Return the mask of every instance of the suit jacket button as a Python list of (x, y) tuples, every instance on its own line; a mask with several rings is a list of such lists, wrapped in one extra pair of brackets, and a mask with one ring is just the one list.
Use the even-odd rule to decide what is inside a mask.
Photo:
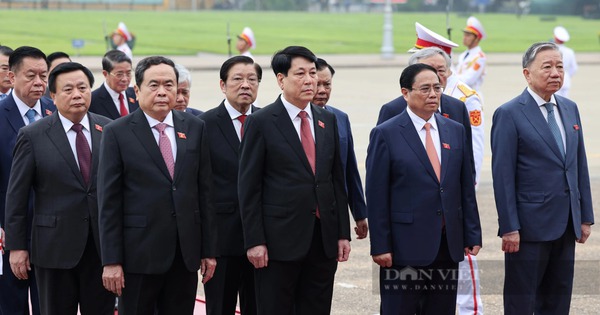
[(172, 217), (176, 217), (176, 212), (172, 211), (174, 212), (171, 212)]
[(175, 191), (176, 191), (176, 186), (172, 186), (172, 190)]
[(444, 191), (443, 187), (440, 188), (440, 193), (443, 193)]
[(439, 216), (443, 215), (442, 214), (441, 210), (439, 210), (435, 213)]
[(310, 212), (314, 215), (316, 215), (316, 210), (314, 209)]
[(86, 216), (83, 220), (86, 222), (89, 220)]

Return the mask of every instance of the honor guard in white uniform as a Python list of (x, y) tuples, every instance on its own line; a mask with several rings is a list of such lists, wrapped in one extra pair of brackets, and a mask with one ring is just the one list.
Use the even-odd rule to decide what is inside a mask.
[(482, 98), (482, 88), (483, 80), (485, 75), (486, 57), (484, 53), (479, 45), (480, 41), (486, 38), (486, 34), (483, 26), (477, 18), (473, 17), (469, 17), (467, 21), (467, 26), (463, 30), (463, 43), (468, 49), (459, 56), (456, 65), (456, 73), (461, 81), (462, 81), (476, 90)]
[(256, 42), (254, 34), (251, 28), (245, 27), (242, 32), (242, 33), (237, 36), (238, 40), (236, 44), (236, 48), (239, 52), (240, 55), (247, 56), (254, 59), (251, 53), (250, 54), (250, 49), (256, 49)]
[(124, 52), (130, 59), (133, 63), (132, 51), (127, 42), (133, 39), (132, 34), (128, 30), (126, 26), (123, 22), (118, 23), (118, 27), (112, 35), (112, 42), (116, 45), (116, 49)]
[[(415, 53), (409, 60), (409, 65), (413, 64), (414, 60), (425, 60), (438, 54), (444, 56), (446, 67), (445, 80), (438, 68), (438, 75), (441, 81), (445, 81), (444, 94), (455, 98), (465, 103), (468, 111), (471, 125), (473, 153), (476, 171), (476, 185), (479, 179), (481, 166), (483, 158), (484, 124), (481, 99), (476, 91), (463, 82), (451, 71), (451, 49), (459, 45), (430, 30), (416, 22), (417, 39), (414, 47), (407, 52)], [(478, 265), (475, 256), (467, 255), (464, 260), (459, 263), (459, 275), (457, 297), (457, 309), (459, 315), (482, 315), (484, 311), (480, 291), (480, 281)]]
[(554, 43), (557, 44), (562, 55), (564, 73), (564, 77), (563, 84), (560, 90), (555, 93), (568, 98), (568, 94), (571, 86), (571, 81), (578, 68), (576, 60), (574, 51), (570, 48), (564, 45), (565, 42), (569, 41), (570, 37), (568, 32), (563, 26), (558, 26), (554, 28), (553, 36), (554, 34)]

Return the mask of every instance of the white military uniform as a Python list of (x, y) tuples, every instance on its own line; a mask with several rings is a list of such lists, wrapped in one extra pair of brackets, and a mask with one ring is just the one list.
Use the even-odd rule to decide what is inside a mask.
[(130, 59), (132, 62), (133, 64), (133, 58), (132, 51), (127, 43), (125, 42), (117, 47), (116, 49), (121, 51), (125, 53)]
[(456, 73), (460, 80), (470, 86), (480, 94), (485, 74), (486, 57), (480, 46), (477, 46), (464, 52), (458, 57), (458, 62), (456, 66)]
[(476, 183), (479, 182), (481, 166), (483, 160), (484, 126), (484, 120), (482, 108), (482, 102), (476, 91), (463, 82), (454, 74), (453, 74), (447, 78), (447, 83), (444, 90), (444, 94), (451, 96), (464, 102), (468, 111), (471, 125), (473, 154), (476, 174)]

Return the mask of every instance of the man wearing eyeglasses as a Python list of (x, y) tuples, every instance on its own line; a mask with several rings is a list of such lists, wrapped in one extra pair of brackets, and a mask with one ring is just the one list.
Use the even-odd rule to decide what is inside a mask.
[(134, 91), (130, 86), (132, 78), (132, 63), (130, 58), (124, 52), (117, 50), (111, 50), (105, 54), (102, 60), (102, 73), (105, 78), (105, 82), (99, 88), (92, 92), (92, 99), (89, 111), (112, 119), (116, 119), (125, 116), (139, 108)]
[(466, 254), (476, 255), (481, 247), (481, 228), (475, 194), (469, 142), (464, 129), (460, 124), (439, 114), (438, 109), (443, 89), (435, 68), (419, 63), (407, 67), (401, 74), (400, 83), (402, 95), (408, 105), (405, 111), (374, 128), (371, 133), (366, 164), (366, 189), (372, 258), (380, 267), (381, 314), (407, 315), (418, 314), (455, 315), (456, 295), (458, 285), (458, 264)]

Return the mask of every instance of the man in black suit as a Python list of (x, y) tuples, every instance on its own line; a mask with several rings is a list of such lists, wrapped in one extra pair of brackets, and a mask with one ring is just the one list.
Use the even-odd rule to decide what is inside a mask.
[(9, 46), (0, 45), (0, 102), (9, 95), (12, 90), (12, 86), (13, 86), (11, 82), (8, 74), (10, 70), (9, 63), (9, 58), (13, 51)]
[[(44, 100), (42, 96), (46, 88), (47, 76), (47, 66), (44, 53), (38, 49), (33, 47), (24, 46), (16, 49), (11, 55), (8, 62), (10, 70), (8, 76), (14, 87), (12, 91), (0, 104), (0, 225), (4, 226), (5, 220), (5, 199), (13, 157), (13, 150), (19, 129), (38, 119), (51, 114), (56, 109), (54, 105)], [(33, 315), (40, 314), (37, 289), (34, 270), (30, 269), (27, 280), (20, 280), (16, 278), (10, 269), (9, 258), (9, 252), (5, 251), (3, 258), (3, 276), (0, 280), (0, 314), (23, 314), (28, 312), (29, 306), (28, 300), (30, 295)], [(30, 202), (27, 215), (29, 229), (27, 233), (29, 244), (33, 205), (33, 198), (30, 194)]]
[(190, 92), (192, 80), (189, 70), (180, 64), (176, 64), (176, 68), (179, 74), (177, 95), (176, 99), (176, 103), (174, 109), (186, 112), (196, 116), (199, 116), (204, 112), (193, 108), (188, 107), (190, 99)]
[(136, 82), (135, 89), (141, 108), (124, 118), (116, 120), (105, 128), (100, 151), (101, 158), (98, 173), (99, 223), (104, 285), (108, 290), (122, 296), (119, 302), (119, 314), (164, 314), (193, 314), (198, 281), (198, 268), (203, 275), (204, 283), (212, 277), (216, 264), (216, 228), (211, 191), (211, 167), (207, 135), (204, 122), (193, 115), (173, 110), (177, 89), (177, 72), (172, 61), (166, 57), (155, 56), (142, 59), (136, 67)]
[(105, 78), (105, 82), (99, 88), (92, 92), (92, 101), (89, 111), (93, 113), (99, 114), (114, 120), (120, 117), (125, 116), (139, 108), (133, 88), (129, 87), (132, 77), (132, 62), (126, 54), (118, 50), (111, 50), (106, 53), (102, 60), (102, 73)]
[(218, 234), (218, 267), (212, 280), (205, 285), (207, 315), (235, 314), (237, 298), (239, 292), (241, 310), (243, 314), (256, 314), (256, 303), (254, 291), (254, 270), (245, 253), (241, 219), (238, 198), (239, 149), (245, 118), (258, 109), (253, 106), (262, 76), (262, 69), (252, 58), (245, 56), (235, 56), (224, 62), (220, 71), (220, 85), (225, 97), (219, 106), (204, 113), (200, 118), (206, 122), (209, 138), (213, 175), (214, 201), (217, 214)]
[[(102, 129), (110, 120), (99, 115), (87, 113), (91, 98), (91, 89), (94, 79), (90, 70), (77, 63), (67, 63), (57, 66), (48, 78), (51, 95), (59, 112), (20, 129), (17, 139), (7, 195), (6, 219), (7, 247), (10, 251), (10, 263), (12, 271), (18, 279), (27, 279), (30, 260), (35, 266), (42, 314), (59, 315), (78, 314), (78, 305), (82, 314), (112, 314), (114, 303), (114, 296), (102, 287), (102, 268), (99, 255), (98, 218), (96, 195), (96, 174), (98, 162), (98, 152)], [(30, 191), (34, 191), (34, 205), (31, 250), (28, 250), (28, 224), (27, 219)]]
[(271, 65), (283, 94), (273, 103), (246, 118), (240, 150), (240, 166), (238, 190), (245, 245), (248, 258), (255, 268), (256, 295), (259, 314), (326, 314), (330, 313), (334, 278), (338, 261), (347, 261), (350, 250), (350, 233), (348, 207), (344, 184), (344, 177), (339, 151), (339, 139), (335, 115), (310, 103), (315, 94), (317, 82), (316, 56), (305, 47), (290, 46), (273, 55)]

